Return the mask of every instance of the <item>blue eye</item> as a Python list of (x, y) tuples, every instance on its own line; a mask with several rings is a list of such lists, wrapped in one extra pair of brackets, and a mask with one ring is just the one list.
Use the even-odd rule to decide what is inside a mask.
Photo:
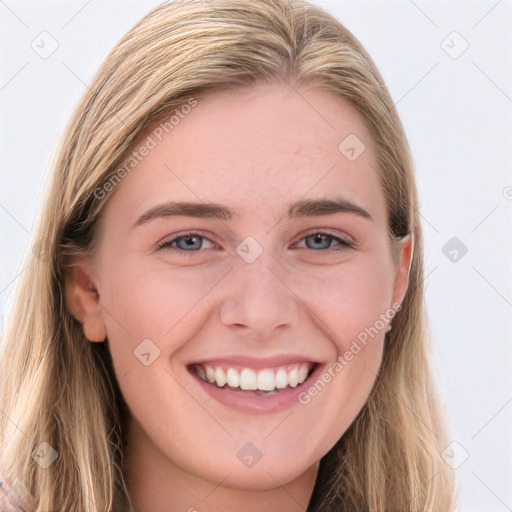
[[(306, 248), (322, 252), (329, 252), (333, 250), (338, 251), (347, 248), (354, 248), (353, 243), (343, 238), (337, 237), (328, 233), (318, 232), (314, 232), (300, 239), (306, 241)], [(208, 243), (213, 244), (209, 239), (198, 233), (190, 232), (157, 244), (159, 249), (169, 248), (172, 249), (177, 249), (181, 252), (190, 252), (199, 251), (204, 248), (204, 240)], [(337, 246), (333, 249), (333, 244)], [(298, 246), (295, 243), (293, 247)]]
[(201, 249), (203, 245), (203, 240), (207, 240), (205, 237), (196, 233), (187, 233), (187, 234), (178, 236), (173, 239), (158, 244), (159, 250), (168, 247), (172, 247), (176, 243), (177, 248), (184, 251), (197, 251)]
[[(351, 243), (344, 239), (325, 233), (317, 232), (319, 233), (314, 233), (303, 238), (303, 240), (313, 239), (313, 244), (306, 243), (307, 248), (315, 250), (331, 250), (332, 242), (337, 242), (339, 246), (346, 247), (353, 247)], [(315, 247), (314, 244), (318, 244), (320, 246)]]

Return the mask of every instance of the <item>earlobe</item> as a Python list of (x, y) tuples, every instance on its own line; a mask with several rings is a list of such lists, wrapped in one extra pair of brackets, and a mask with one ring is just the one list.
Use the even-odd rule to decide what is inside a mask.
[(106, 338), (106, 327), (103, 319), (97, 286), (93, 283), (92, 272), (89, 265), (82, 263), (70, 267), (66, 270), (65, 283), (65, 288), (66, 304), (70, 313), (76, 319), (82, 324), (84, 335), (90, 342), (103, 342)]

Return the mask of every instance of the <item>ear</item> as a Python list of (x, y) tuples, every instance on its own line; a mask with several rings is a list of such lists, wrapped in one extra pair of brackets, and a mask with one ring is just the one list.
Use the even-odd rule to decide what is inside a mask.
[(104, 322), (99, 299), (98, 282), (94, 275), (91, 267), (88, 263), (82, 262), (73, 265), (67, 268), (65, 276), (65, 290), (66, 304), (72, 316), (78, 320), (82, 325), (84, 334), (87, 339), (92, 342), (103, 342), (106, 338), (106, 326)]
[(395, 243), (399, 246), (396, 249), (397, 254), (395, 258), (395, 274), (394, 283), (392, 304), (398, 303), (402, 303), (402, 302), (407, 290), (409, 282), (409, 276), (413, 258), (414, 250), (414, 234), (410, 233)]

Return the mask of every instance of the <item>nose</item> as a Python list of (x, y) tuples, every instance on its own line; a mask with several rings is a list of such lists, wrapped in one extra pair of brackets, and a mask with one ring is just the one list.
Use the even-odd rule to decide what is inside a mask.
[(293, 283), (289, 283), (289, 275), (276, 265), (276, 261), (266, 250), (253, 263), (248, 263), (241, 258), (236, 260), (233, 268), (227, 277), (228, 284), (225, 290), (226, 294), (220, 308), (220, 319), (222, 324), (250, 338), (260, 339), (267, 339), (277, 335), (276, 330), (295, 327), (298, 321), (300, 301), (296, 293), (293, 289)]

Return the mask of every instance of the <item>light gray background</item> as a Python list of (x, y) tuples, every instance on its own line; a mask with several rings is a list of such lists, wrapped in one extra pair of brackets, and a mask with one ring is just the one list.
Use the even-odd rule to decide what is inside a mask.
[[(512, 268), (512, 175), (511, 171), (512, 153), (512, 0), (472, 1), (353, 1), (317, 0), (359, 38), (377, 64), (396, 103), (411, 146), (415, 162), (425, 238), (427, 295), (434, 355), (442, 397), (451, 416), (453, 446), (445, 453), (447, 462), (456, 466), (462, 491), (461, 511), (496, 512), (512, 510)], [(0, 0), (0, 40), (2, 51), (0, 67), (0, 313), (7, 308), (17, 276), (23, 271), (19, 263), (29, 237), (51, 151), (86, 85), (110, 48), (132, 24), (159, 2), (153, 1), (29, 1)], [(41, 32), (47, 31), (58, 44), (57, 51), (43, 60), (30, 45), (51, 48), (52, 40)], [(455, 236), (459, 247), (443, 247)], [(461, 257), (460, 245), (467, 247), (467, 253)]]

